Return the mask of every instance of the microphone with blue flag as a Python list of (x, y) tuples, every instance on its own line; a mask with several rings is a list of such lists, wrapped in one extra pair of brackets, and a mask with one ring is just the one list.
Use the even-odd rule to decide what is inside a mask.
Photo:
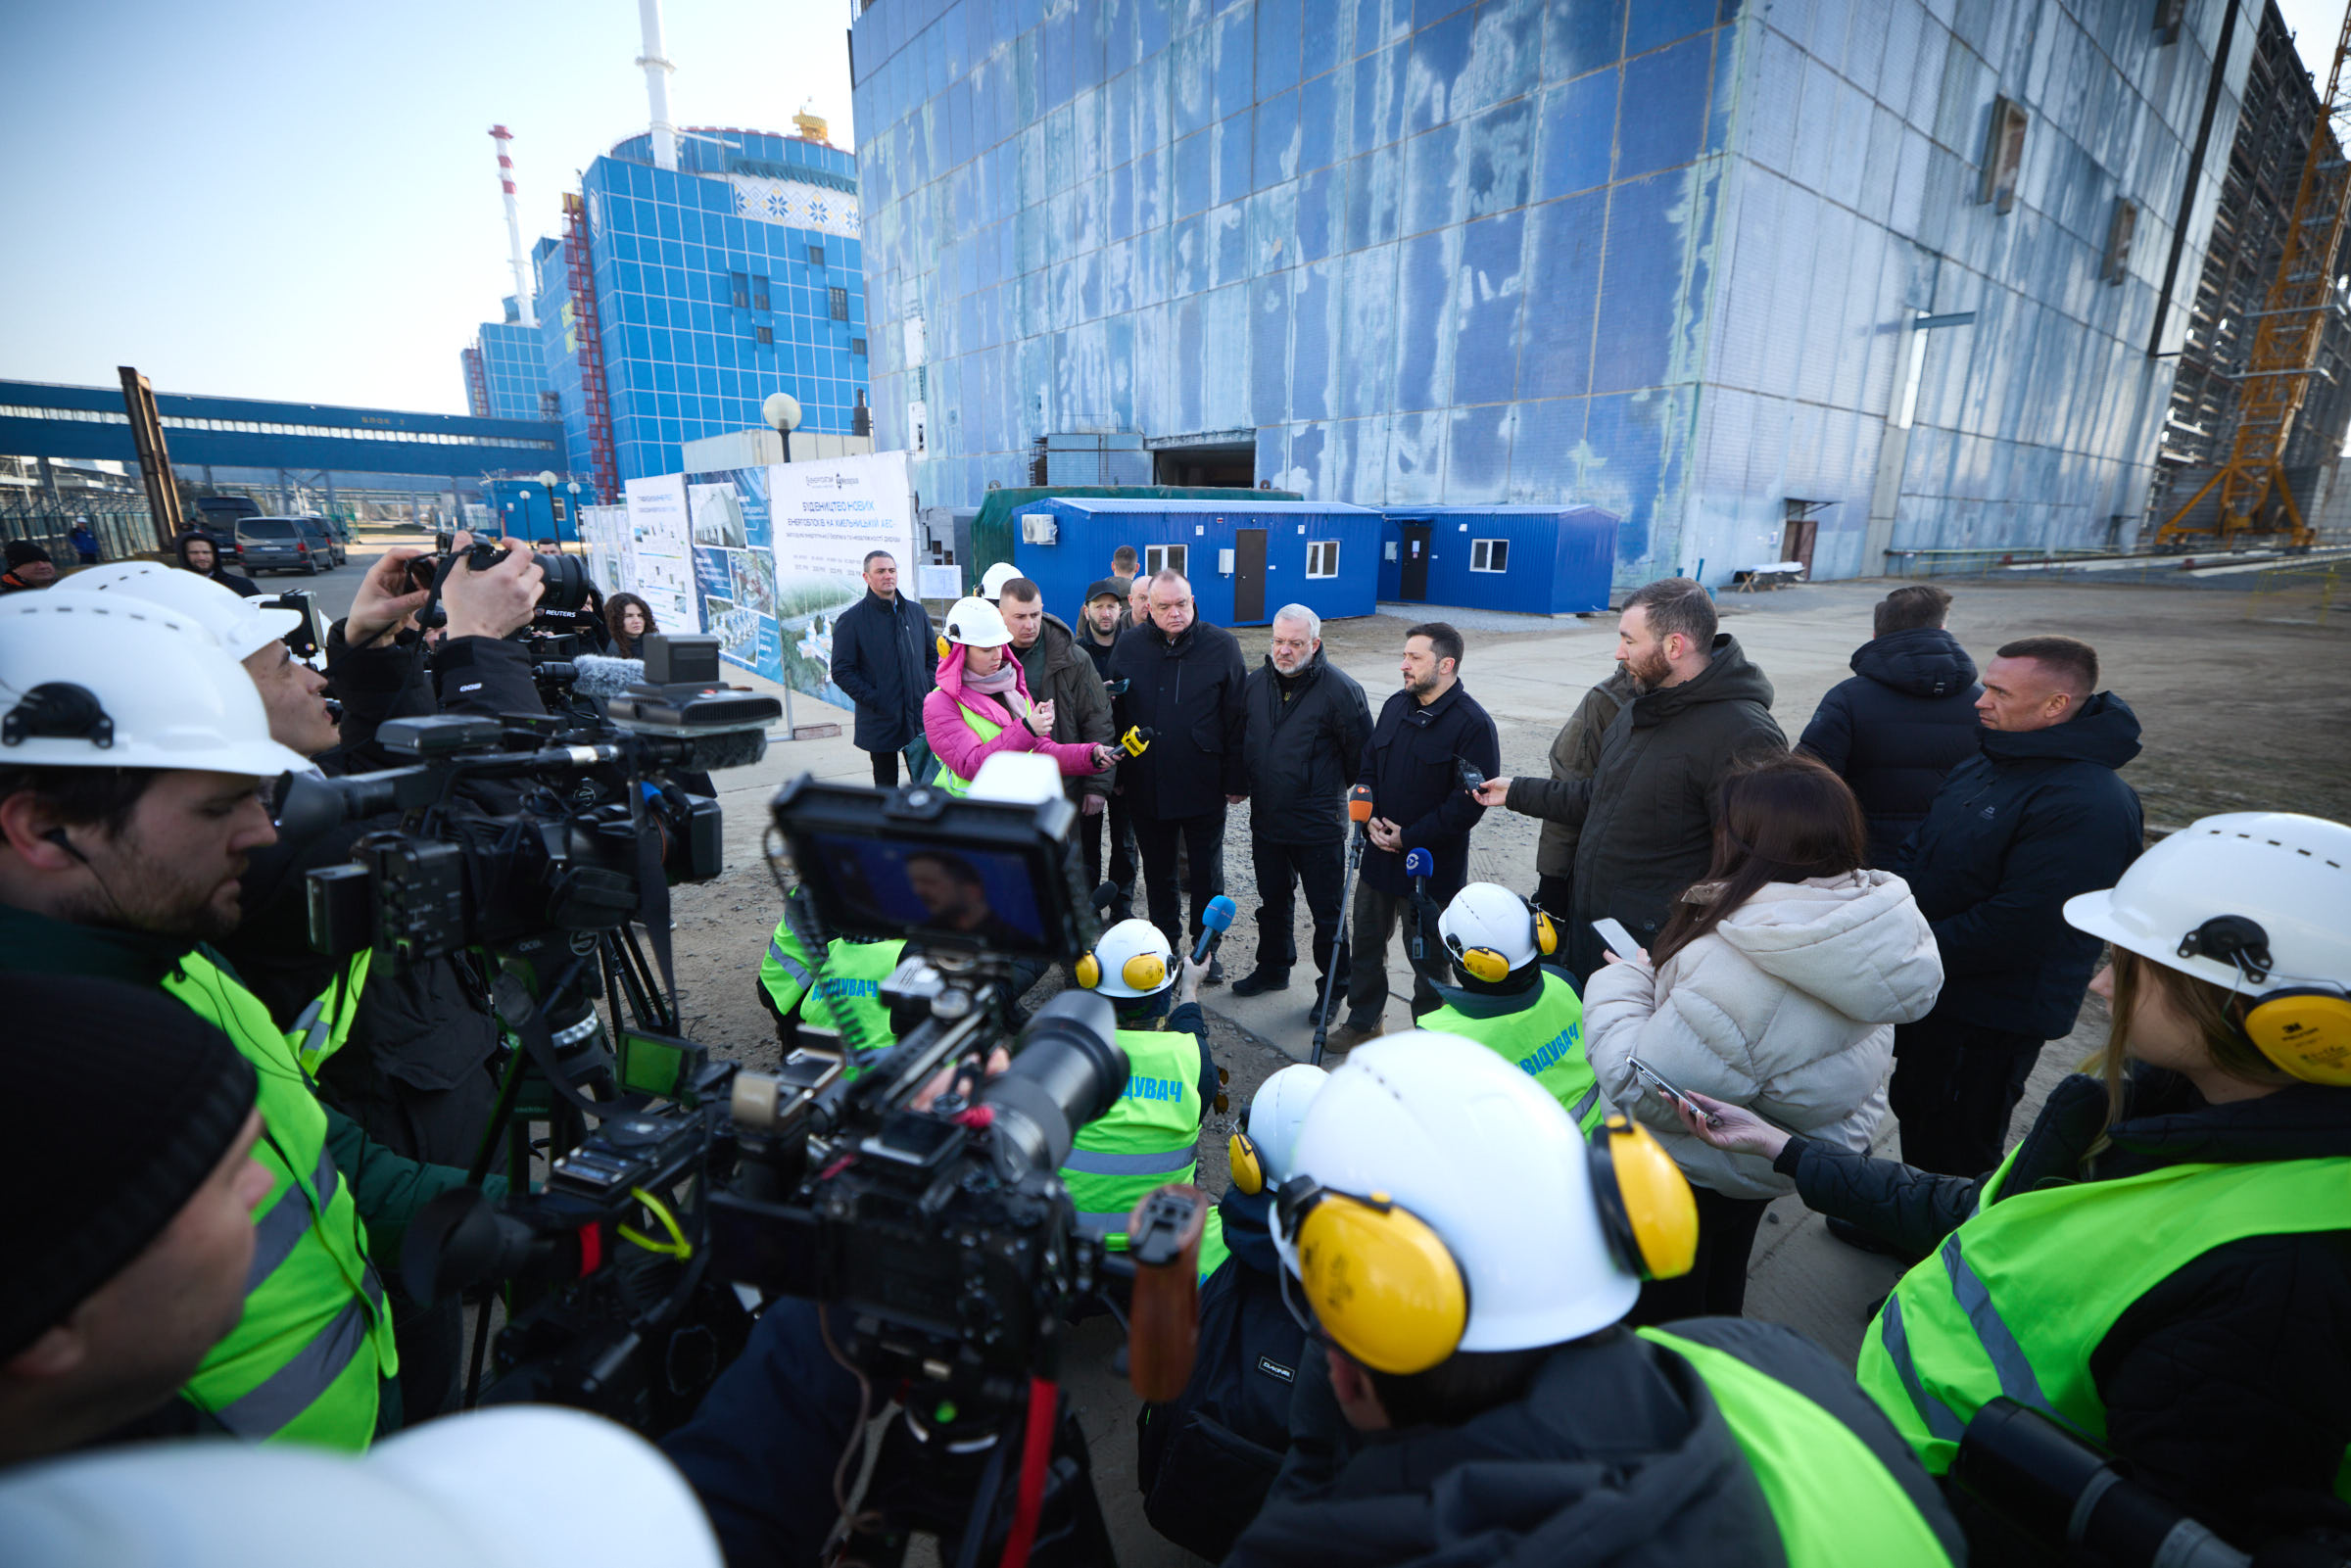
[(1201, 912), (1202, 927), (1191, 954), (1191, 962), (1196, 965), (1208, 962), (1224, 933), (1232, 926), (1237, 914), (1237, 905), (1228, 897), (1221, 894), (1212, 898)]
[(1426, 960), (1427, 935), (1437, 923), (1437, 914), (1428, 897), (1427, 883), (1435, 869), (1432, 853), (1425, 848), (1412, 848), (1406, 856), (1405, 871), (1413, 882), (1413, 901), (1418, 916), (1409, 946), (1410, 956), (1416, 966)]

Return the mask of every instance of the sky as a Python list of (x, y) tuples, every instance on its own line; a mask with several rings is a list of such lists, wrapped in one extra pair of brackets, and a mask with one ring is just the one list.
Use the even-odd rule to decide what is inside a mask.
[[(277, 0), (75, 0), (9, 5), (0, 31), (0, 152), (13, 205), (0, 263), (0, 378), (113, 386), (119, 364), (135, 364), (160, 391), (465, 413), (460, 352), (513, 290), (491, 123), (510, 128), (526, 246), (560, 229), (559, 196), (593, 158), (649, 122), (635, 0), (393, 0), (366, 5)], [(852, 148), (846, 36), (851, 0), (667, 0), (664, 16), (673, 121), (787, 131), (804, 101), (829, 121), (834, 144)]]
[[(136, 364), (159, 390), (464, 413), (459, 353), (513, 289), (490, 124), (510, 128), (526, 243), (559, 231), (559, 197), (590, 160), (648, 121), (634, 0), (418, 0), (318, 5), (315, 0), (73, 0), (12, 5), (0, 40), (0, 157), (16, 206), (0, 262), (0, 378), (113, 385), (118, 364)], [(804, 101), (829, 121), (836, 145), (853, 147), (845, 35), (854, 0), (667, 0), (665, 22), (673, 120), (785, 131)], [(2340, 0), (2279, 0), (2323, 90), (2343, 13)]]

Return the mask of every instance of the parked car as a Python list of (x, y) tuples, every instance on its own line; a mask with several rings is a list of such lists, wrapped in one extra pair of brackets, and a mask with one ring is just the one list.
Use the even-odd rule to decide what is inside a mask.
[(344, 543), (328, 520), (315, 514), (294, 516), (292, 519), (309, 540), (314, 552), (323, 552), (330, 567), (339, 567), (344, 564), (347, 554)]
[(255, 574), (272, 571), (301, 571), (313, 576), (333, 565), (323, 541), (305, 531), (297, 519), (286, 517), (253, 517), (239, 521), (237, 535), (246, 570)]
[(190, 530), (202, 532), (214, 540), (217, 551), (225, 563), (234, 566), (242, 566), (241, 551), (236, 542), (236, 526), (245, 518), (260, 515), (260, 507), (248, 498), (241, 496), (210, 496), (195, 498), (193, 512), (187, 519)]

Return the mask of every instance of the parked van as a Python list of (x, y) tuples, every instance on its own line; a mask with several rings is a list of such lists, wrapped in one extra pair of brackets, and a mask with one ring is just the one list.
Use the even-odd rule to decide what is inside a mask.
[(298, 519), (287, 517), (252, 517), (238, 521), (237, 538), (247, 571), (256, 574), (272, 571), (299, 571), (314, 576), (334, 564), (324, 536), (306, 531)]

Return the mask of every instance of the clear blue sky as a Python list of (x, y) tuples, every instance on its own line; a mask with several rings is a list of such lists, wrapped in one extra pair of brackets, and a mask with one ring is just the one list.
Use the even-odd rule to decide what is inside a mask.
[[(511, 129), (526, 243), (559, 230), (559, 194), (594, 156), (648, 124), (636, 0), (408, 0), (325, 5), (278, 0), (72, 0), (9, 6), (0, 41), (0, 166), (8, 169), (9, 232), (0, 257), (0, 377), (111, 386), (119, 364), (136, 364), (160, 390), (465, 412), (459, 352), (512, 287), (490, 124)], [(804, 99), (831, 123), (834, 143), (851, 147), (845, 0), (666, 0), (665, 24), (674, 120), (785, 131)]]

